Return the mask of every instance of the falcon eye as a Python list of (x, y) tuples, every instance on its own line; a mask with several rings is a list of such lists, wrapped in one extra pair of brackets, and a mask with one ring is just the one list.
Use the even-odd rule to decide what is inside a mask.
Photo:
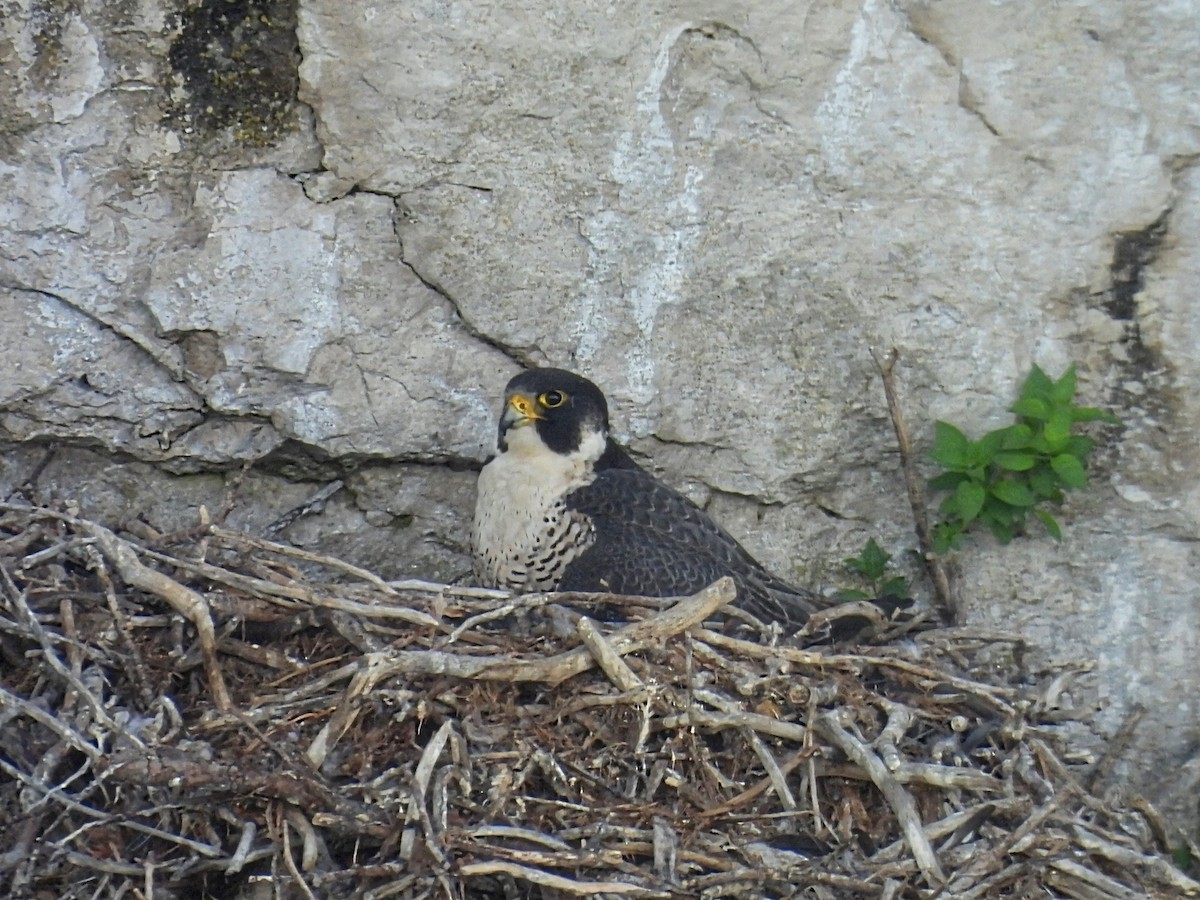
[(538, 399), (540, 404), (546, 408), (550, 409), (557, 408), (563, 405), (567, 399), (567, 395), (560, 391), (555, 390), (541, 394)]

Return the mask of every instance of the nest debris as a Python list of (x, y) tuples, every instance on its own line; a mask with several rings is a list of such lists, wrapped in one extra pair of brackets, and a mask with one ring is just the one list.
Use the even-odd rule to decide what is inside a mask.
[[(529, 596), (414, 582), (388, 583), (351, 565), (210, 525), (174, 535), (112, 530), (60, 509), (0, 504), (0, 889), (21, 897), (326, 897), (567, 898), (585, 894), (616, 897), (1069, 898), (1200, 897), (1200, 886), (1171, 863), (1165, 826), (1144, 801), (1107, 802), (1088, 789), (1096, 768), (1072, 759), (1057, 702), (1076, 670), (1065, 670), (1047, 684), (1028, 683), (1008, 637), (935, 629), (876, 645), (798, 648), (767, 629), (704, 626), (733, 596), (728, 581), (676, 602), (607, 597)], [(631, 624), (603, 628), (576, 612), (590, 604)]]

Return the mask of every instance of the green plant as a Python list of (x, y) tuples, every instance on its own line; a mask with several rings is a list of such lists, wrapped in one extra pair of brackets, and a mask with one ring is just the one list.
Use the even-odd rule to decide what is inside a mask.
[(868, 586), (868, 590), (848, 589), (837, 592), (839, 599), (846, 601), (887, 599), (906, 600), (910, 597), (910, 580), (903, 576), (888, 576), (887, 571), (891, 555), (884, 551), (872, 537), (865, 545), (858, 557), (850, 557), (844, 560), (847, 570), (858, 575)]
[(1189, 846), (1185, 845), (1176, 848), (1171, 851), (1172, 858), (1176, 867), (1185, 872), (1191, 870), (1196, 860), (1191, 851)]
[(1061, 505), (1066, 490), (1083, 488), (1087, 482), (1087, 459), (1095, 444), (1091, 438), (1075, 432), (1075, 425), (1096, 421), (1119, 424), (1119, 420), (1106, 410), (1075, 405), (1076, 375), (1073, 365), (1056, 382), (1035, 365), (1023, 384), (1018, 401), (1009, 409), (1015, 414), (1014, 424), (990, 432), (971, 442), (956, 426), (937, 421), (932, 457), (945, 470), (930, 481), (932, 488), (950, 492), (940, 503), (941, 520), (933, 527), (933, 550), (940, 554), (963, 545), (968, 530), (977, 523), (988, 528), (1003, 544), (1024, 531), (1027, 516), (1032, 512), (1056, 540), (1061, 540), (1061, 527), (1045, 505)]

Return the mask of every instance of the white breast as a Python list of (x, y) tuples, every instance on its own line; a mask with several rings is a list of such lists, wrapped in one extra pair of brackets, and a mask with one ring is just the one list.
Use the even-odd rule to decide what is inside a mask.
[(497, 455), (480, 473), (472, 539), (476, 575), (485, 584), (518, 591), (553, 590), (561, 578), (564, 567), (592, 543), (592, 530), (587, 518), (566, 508), (564, 495), (592, 479), (591, 466), (603, 451), (604, 436), (597, 442), (586, 440), (579, 452), (569, 455), (556, 454), (547, 448), (531, 426), (509, 430), (507, 450)]

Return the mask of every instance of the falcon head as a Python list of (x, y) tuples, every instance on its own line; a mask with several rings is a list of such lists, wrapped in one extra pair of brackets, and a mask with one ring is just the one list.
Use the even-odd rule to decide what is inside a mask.
[(583, 459), (594, 464), (608, 448), (609, 417), (606, 400), (599, 388), (587, 379), (568, 371), (552, 368), (539, 368), (526, 371), (514, 377), (506, 387), (504, 409), (499, 423), (498, 446), (501, 453), (512, 452), (532, 455), (548, 451), (564, 456)]

